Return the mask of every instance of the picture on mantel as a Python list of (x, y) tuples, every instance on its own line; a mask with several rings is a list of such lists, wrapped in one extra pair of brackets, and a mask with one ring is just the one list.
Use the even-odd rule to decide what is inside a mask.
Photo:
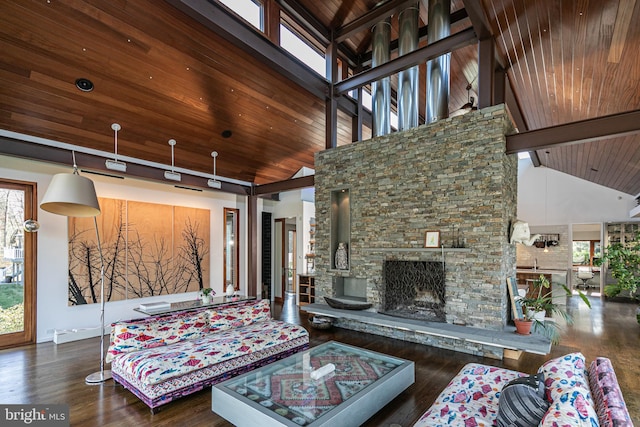
[[(154, 296), (198, 291), (209, 282), (210, 210), (141, 202), (99, 198), (101, 214), (96, 217), (104, 261), (104, 272), (105, 302)], [(93, 218), (82, 218), (70, 217), (68, 221), (69, 252), (68, 305), (92, 304), (100, 301), (101, 275), (101, 264)]]

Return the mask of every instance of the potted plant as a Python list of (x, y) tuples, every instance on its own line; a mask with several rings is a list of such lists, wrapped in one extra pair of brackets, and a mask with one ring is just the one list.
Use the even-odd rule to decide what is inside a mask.
[[(558, 344), (560, 336), (560, 327), (555, 321), (546, 321), (545, 317), (555, 314), (559, 316), (569, 325), (573, 323), (573, 319), (563, 306), (554, 302), (551, 290), (551, 285), (548, 279), (542, 274), (533, 282), (533, 286), (525, 297), (518, 300), (522, 308), (524, 319), (516, 319), (516, 323), (517, 333), (526, 334), (532, 329), (549, 338), (553, 344)], [(578, 290), (578, 294), (588, 307), (591, 308), (590, 302), (586, 296)], [(558, 285), (563, 289), (567, 296), (572, 296), (571, 291), (564, 284)], [(526, 327), (528, 324), (529, 331), (517, 330), (520, 325)]]
[(215, 293), (212, 288), (203, 288), (201, 291), (201, 300), (203, 304), (209, 304), (211, 301), (211, 299)]
[[(614, 297), (625, 291), (629, 293), (629, 296), (637, 302), (640, 301), (637, 291), (640, 284), (640, 233), (638, 233), (633, 240), (624, 243), (618, 242), (611, 244), (604, 249), (601, 257), (595, 261), (595, 265), (600, 266), (606, 263), (612, 275), (618, 282), (604, 286), (604, 294), (609, 297)], [(640, 309), (636, 313), (637, 322), (640, 323)]]

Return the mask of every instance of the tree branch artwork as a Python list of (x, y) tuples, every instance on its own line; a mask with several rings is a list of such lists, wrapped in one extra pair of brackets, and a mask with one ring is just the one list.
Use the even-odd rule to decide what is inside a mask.
[[(105, 281), (105, 301), (112, 301), (197, 291), (209, 286), (209, 255), (210, 211), (206, 210), (100, 198), (102, 213), (97, 218), (103, 252)], [(99, 301), (100, 271), (101, 266), (94, 225), (93, 218), (69, 218), (69, 305), (93, 304)]]

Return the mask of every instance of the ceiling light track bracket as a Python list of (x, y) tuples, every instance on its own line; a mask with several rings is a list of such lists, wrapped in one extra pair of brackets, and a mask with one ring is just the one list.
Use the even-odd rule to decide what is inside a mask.
[(111, 128), (114, 132), (114, 160), (108, 159), (105, 161), (105, 165), (108, 170), (111, 170), (124, 173), (126, 172), (127, 166), (125, 162), (118, 161), (118, 133), (121, 129), (121, 126), (117, 123), (112, 123)]

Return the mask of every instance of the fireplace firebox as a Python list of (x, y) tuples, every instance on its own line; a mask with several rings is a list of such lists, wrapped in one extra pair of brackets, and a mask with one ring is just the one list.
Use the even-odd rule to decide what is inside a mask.
[(420, 320), (446, 322), (445, 305), (445, 270), (443, 262), (415, 261), (386, 260), (383, 265), (384, 292), (381, 299), (382, 303), (381, 313), (393, 316)]

